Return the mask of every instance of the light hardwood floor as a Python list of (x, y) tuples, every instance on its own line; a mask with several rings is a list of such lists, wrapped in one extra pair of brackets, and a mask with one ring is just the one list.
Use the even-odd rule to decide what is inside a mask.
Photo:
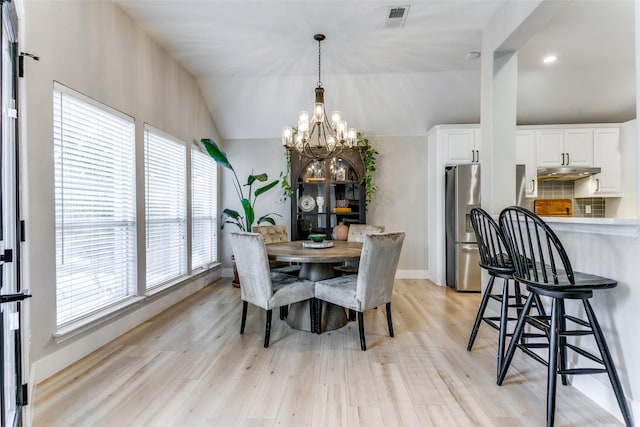
[[(307, 426), (545, 426), (545, 402), (546, 368), (518, 352), (503, 386), (495, 385), (497, 332), (483, 323), (472, 353), (465, 350), (480, 295), (457, 293), (424, 280), (396, 280), (392, 305), (396, 338), (388, 337), (384, 307), (365, 312), (368, 351), (360, 351), (357, 322), (320, 336), (291, 329), (274, 314), (270, 348), (263, 349), (264, 312), (250, 305), (245, 335), (239, 334), (241, 308), (240, 291), (232, 287), (228, 278), (209, 286), (37, 386), (33, 410), (33, 426)], [(604, 426), (622, 424), (572, 387), (559, 386), (555, 426)]]

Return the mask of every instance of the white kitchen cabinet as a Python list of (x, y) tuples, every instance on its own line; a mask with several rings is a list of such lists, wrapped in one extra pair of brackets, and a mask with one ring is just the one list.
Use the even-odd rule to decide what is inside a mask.
[(468, 128), (463, 129), (451, 129), (443, 130), (443, 136), (447, 149), (446, 162), (451, 164), (480, 163), (480, 129)]
[(622, 161), (620, 146), (620, 132), (619, 128), (598, 128), (593, 131), (593, 146), (594, 166), (601, 167), (601, 173), (576, 181), (574, 194), (576, 198), (591, 197), (620, 197), (622, 193), (622, 173), (621, 169)]
[(593, 166), (594, 162), (593, 142), (594, 140), (594, 129), (566, 129), (564, 132), (564, 136), (565, 165), (572, 166), (584, 166), (589, 167)]
[(518, 130), (516, 133), (516, 164), (525, 164), (525, 176), (526, 180), (525, 193), (525, 197), (537, 197), (537, 173), (536, 150), (536, 132), (532, 130)]
[(544, 167), (573, 166), (585, 166), (589, 167), (593, 166), (593, 161), (594, 155), (593, 148), (594, 130), (590, 128), (574, 128), (568, 129), (553, 128), (549, 129), (542, 129), (537, 131), (537, 167)]

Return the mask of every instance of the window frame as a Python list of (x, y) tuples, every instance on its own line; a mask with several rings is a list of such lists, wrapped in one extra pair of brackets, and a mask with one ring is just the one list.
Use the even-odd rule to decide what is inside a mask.
[[(59, 331), (110, 311), (115, 307), (135, 298), (137, 294), (137, 267), (136, 167), (135, 156), (136, 147), (134, 118), (57, 82), (53, 83), (53, 124), (52, 135), (54, 155), (56, 274), (56, 326)], [(61, 308), (62, 277), (72, 281), (71, 275), (77, 274), (81, 277), (90, 277), (99, 284), (108, 270), (113, 270), (114, 277), (125, 277), (115, 289), (107, 289), (106, 280), (102, 280), (105, 288), (102, 293), (107, 294), (121, 292), (117, 298), (106, 298), (106, 302), (93, 305), (89, 303), (80, 314), (69, 313), (70, 308)], [(122, 253), (118, 251), (120, 262), (98, 264), (97, 259), (106, 259), (102, 252), (110, 252), (104, 248), (96, 253), (76, 248), (77, 252), (67, 253), (65, 239), (80, 236), (81, 229), (87, 226), (86, 237), (92, 240), (97, 237), (96, 226), (102, 230), (113, 228), (113, 233), (122, 237), (118, 240), (115, 236), (109, 242), (107, 234), (101, 234), (108, 239), (91, 248), (112, 244), (119, 248), (118, 243), (124, 242)], [(65, 216), (66, 204), (72, 203), (70, 196), (65, 199), (64, 193), (75, 192), (75, 198), (79, 200), (84, 191), (86, 201), (87, 211), (101, 219), (71, 221), (75, 224), (76, 232), (70, 230), (65, 237), (65, 224), (69, 225), (69, 217)], [(112, 164), (118, 168), (100, 169), (97, 165), (106, 163), (109, 158), (98, 144), (88, 144), (84, 148), (79, 145), (88, 142), (104, 142), (103, 148), (113, 149), (121, 141), (128, 141), (122, 145), (123, 153), (119, 156), (113, 153)], [(95, 195), (113, 194), (112, 202), (119, 198), (122, 192), (126, 205), (108, 205), (108, 199), (101, 199)], [(82, 169), (82, 161), (78, 153), (89, 146), (96, 147), (94, 151), (86, 150), (87, 156), (93, 155), (94, 164), (88, 156), (86, 168)], [(123, 125), (116, 138), (112, 132), (113, 128), (105, 126), (106, 118), (112, 120), (111, 125), (115, 126), (119, 120)], [(81, 181), (102, 183), (107, 187), (112, 184), (111, 191), (104, 190), (100, 192), (99, 186), (81, 185)], [(78, 170), (65, 170), (63, 153), (69, 156), (67, 161), (73, 166), (77, 164)], [(66, 108), (71, 109), (64, 118), (65, 111), (58, 112), (56, 104), (61, 105), (67, 99)], [(123, 192), (112, 191), (120, 180), (125, 183)], [(75, 258), (76, 266), (71, 265), (63, 258), (68, 255)], [(109, 206), (113, 209), (111, 213), (120, 219), (108, 221)], [(66, 139), (62, 134), (63, 127), (72, 127)], [(99, 172), (105, 173), (112, 181), (98, 177)], [(75, 297), (79, 293), (78, 286), (70, 290)], [(82, 121), (80, 114), (86, 115), (86, 123)], [(71, 153), (74, 143), (78, 145), (75, 152)], [(77, 122), (76, 137), (72, 134)], [(95, 200), (103, 202), (102, 208)], [(78, 109), (74, 113), (72, 103)], [(73, 242), (69, 248), (75, 248)], [(81, 110), (83, 104), (87, 109)], [(101, 124), (98, 128), (96, 120)]]
[[(194, 144), (192, 144), (191, 149), (191, 221), (192, 226), (191, 237), (191, 252), (190, 263), (192, 271), (209, 268), (213, 264), (219, 262), (218, 257), (217, 243), (218, 233), (218, 222), (217, 218), (218, 214), (217, 205), (218, 183), (218, 166), (214, 159), (207, 153)], [(212, 177), (211, 183), (207, 190), (208, 198), (212, 203), (208, 206), (209, 210), (208, 214), (203, 215), (199, 215), (199, 197), (196, 193), (199, 187), (196, 181), (199, 177), (199, 172), (195, 166), (198, 162), (193, 160), (201, 156), (205, 163), (212, 167), (210, 176)], [(197, 235), (198, 232), (197, 223), (204, 220), (210, 222), (209, 229), (211, 230), (210, 241), (211, 259), (195, 265), (194, 260), (196, 256), (195, 248), (198, 240)]]
[[(145, 270), (144, 293), (149, 292), (161, 287), (174, 284), (189, 274), (189, 254), (190, 250), (188, 238), (189, 226), (187, 189), (188, 189), (189, 166), (187, 162), (187, 144), (179, 139), (145, 122), (143, 131), (144, 155), (144, 188), (145, 244)], [(160, 218), (151, 218), (155, 214), (150, 211), (150, 198), (149, 191), (151, 187), (155, 190), (156, 181), (151, 182), (150, 175), (150, 160), (148, 156), (151, 143), (171, 144), (181, 152), (182, 157), (182, 195), (181, 206), (172, 206), (181, 208), (180, 212), (172, 212), (181, 215), (176, 221), (165, 215)], [(176, 274), (170, 275), (166, 272), (160, 279), (155, 279), (150, 284), (150, 242), (149, 238), (152, 225), (157, 226), (177, 225), (182, 236), (178, 245), (179, 251), (178, 270)], [(162, 181), (164, 188), (162, 194), (164, 200), (168, 196), (166, 186), (176, 174), (172, 173), (165, 176)], [(175, 260), (175, 254), (169, 254), (164, 260)], [(166, 262), (161, 264), (160, 268), (170, 266)], [(156, 255), (158, 251), (163, 252), (163, 248), (155, 248)], [(173, 163), (164, 165), (169, 168), (177, 163)], [(164, 171), (156, 171), (163, 174)], [(154, 267), (153, 271), (159, 268)]]

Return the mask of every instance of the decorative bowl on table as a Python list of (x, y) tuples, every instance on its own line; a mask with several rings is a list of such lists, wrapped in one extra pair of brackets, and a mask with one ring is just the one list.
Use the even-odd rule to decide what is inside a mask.
[(314, 242), (323, 242), (326, 237), (324, 234), (309, 234), (308, 238)]

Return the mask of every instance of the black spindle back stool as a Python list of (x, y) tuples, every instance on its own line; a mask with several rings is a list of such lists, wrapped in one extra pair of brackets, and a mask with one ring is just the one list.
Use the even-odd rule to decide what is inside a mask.
[[(547, 426), (553, 426), (554, 421), (557, 374), (561, 376), (563, 385), (567, 384), (567, 375), (607, 373), (626, 425), (633, 426), (633, 420), (617, 373), (603, 333), (589, 301), (595, 290), (614, 288), (618, 284), (615, 280), (573, 271), (571, 264), (560, 240), (547, 224), (531, 211), (518, 207), (508, 207), (501, 212), (499, 222), (509, 249), (510, 258), (514, 261), (514, 279), (525, 285), (530, 293), (523, 309), (505, 356), (498, 384), (503, 382), (516, 349), (520, 348), (528, 355), (535, 355), (520, 339), (527, 321), (537, 322), (549, 331), (548, 357), (546, 361), (539, 356), (534, 358), (548, 366), (547, 395)], [(536, 295), (551, 298), (551, 315), (549, 320), (529, 315)], [(597, 368), (570, 368), (567, 363), (568, 350), (597, 363)], [(565, 308), (565, 300), (579, 301), (583, 306), (586, 319), (567, 314)], [(595, 355), (578, 344), (588, 336), (593, 336), (600, 355)]]
[[(502, 233), (496, 221), (483, 209), (475, 208), (470, 211), (470, 220), (477, 240), (480, 258), (479, 266), (488, 272), (490, 279), (488, 284), (483, 293), (467, 347), (467, 351), (471, 351), (482, 320), (499, 332), (497, 363), (497, 378), (501, 372), (505, 351), (506, 337), (511, 335), (508, 331), (508, 322), (515, 322), (519, 313), (524, 305), (526, 295), (522, 294), (518, 283), (513, 280), (514, 267), (508, 254), (508, 250)], [(494, 300), (500, 302), (500, 316), (484, 316), (489, 300)], [(502, 291), (493, 293), (494, 284), (496, 277), (503, 280)], [(545, 337), (544, 334), (527, 333), (523, 335), (523, 339)], [(509, 308), (516, 310), (516, 316), (509, 316)], [(539, 302), (534, 306), (539, 310), (544, 310)], [(544, 312), (538, 314), (544, 315)]]

